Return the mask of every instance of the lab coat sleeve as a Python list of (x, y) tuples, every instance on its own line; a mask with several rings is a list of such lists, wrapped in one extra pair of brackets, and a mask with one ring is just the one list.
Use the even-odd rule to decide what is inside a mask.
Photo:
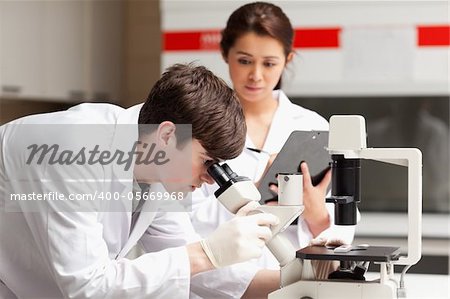
[(145, 252), (153, 252), (162, 250), (167, 248), (181, 246), (198, 241), (202, 238), (195, 232), (187, 212), (157, 212), (153, 221), (141, 238), (139, 242)]
[(149, 298), (188, 297), (190, 276), (189, 260), (185, 247), (174, 248), (154, 253), (145, 254), (134, 260), (123, 259), (115, 260), (109, 257), (107, 245), (102, 238), (103, 226), (97, 221), (98, 213), (92, 212), (51, 212), (47, 213), (28, 213), (26, 219), (32, 229), (34, 238), (39, 240), (40, 253), (53, 274), (54, 279), (63, 294), (67, 298)]
[(244, 293), (253, 279), (256, 273), (260, 268), (252, 262), (247, 262), (229, 266), (223, 268), (205, 272), (193, 276), (191, 280), (191, 289), (190, 298), (218, 299), (241, 298)]

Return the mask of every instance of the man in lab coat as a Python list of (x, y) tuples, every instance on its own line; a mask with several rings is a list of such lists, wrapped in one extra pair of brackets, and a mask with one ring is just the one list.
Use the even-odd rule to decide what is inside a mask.
[[(24, 117), (0, 127), (0, 298), (188, 298), (191, 275), (259, 257), (265, 240), (271, 237), (269, 226), (277, 223), (276, 217), (269, 214), (246, 215), (254, 206), (248, 205), (241, 209), (236, 217), (225, 223), (204, 240), (197, 240), (186, 213), (178, 213), (188, 193), (205, 182), (213, 183), (206, 170), (211, 162), (234, 158), (241, 152), (245, 142), (246, 128), (241, 108), (232, 90), (221, 80), (204, 68), (191, 65), (175, 65), (167, 70), (153, 88), (144, 104), (125, 109), (109, 104), (82, 104), (65, 111)], [(145, 243), (146, 250), (153, 251), (133, 260), (124, 257), (139, 240)], [(179, 124), (191, 124), (192, 132)]]

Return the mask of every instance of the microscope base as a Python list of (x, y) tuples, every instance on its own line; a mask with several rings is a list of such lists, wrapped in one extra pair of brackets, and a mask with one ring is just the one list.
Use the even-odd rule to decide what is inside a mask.
[(345, 281), (299, 281), (273, 292), (267, 297), (270, 299), (323, 299), (331, 298), (336, 299), (392, 299), (397, 298), (396, 287), (395, 283), (392, 281), (387, 281), (382, 284), (378, 281), (367, 281), (363, 282)]

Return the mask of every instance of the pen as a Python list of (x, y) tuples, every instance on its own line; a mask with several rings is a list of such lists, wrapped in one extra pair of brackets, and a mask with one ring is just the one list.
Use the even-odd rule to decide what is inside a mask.
[(247, 149), (254, 152), (259, 153), (261, 153), (266, 154), (270, 156), (271, 154), (268, 152), (261, 149), (252, 148), (248, 147), (245, 148)]
[(262, 150), (254, 148), (246, 147), (248, 150), (253, 151), (259, 153), (263, 152), (262, 151)]

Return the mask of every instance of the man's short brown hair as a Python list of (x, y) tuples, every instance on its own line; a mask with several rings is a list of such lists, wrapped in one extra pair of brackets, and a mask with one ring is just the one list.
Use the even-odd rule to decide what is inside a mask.
[[(226, 160), (234, 158), (240, 154), (245, 144), (246, 126), (242, 108), (234, 92), (225, 82), (203, 66), (196, 66), (192, 64), (175, 64), (167, 69), (153, 87), (140, 112), (139, 119), (139, 124), (159, 124), (165, 121), (170, 121), (176, 124), (192, 124), (192, 138), (197, 139), (211, 158), (219, 160)], [(177, 139), (181, 142), (179, 135)]]

